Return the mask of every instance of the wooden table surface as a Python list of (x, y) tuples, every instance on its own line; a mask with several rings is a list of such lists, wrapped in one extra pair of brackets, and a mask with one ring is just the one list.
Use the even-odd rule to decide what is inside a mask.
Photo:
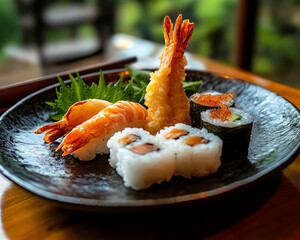
[[(293, 163), (283, 170), (281, 174), (256, 187), (238, 195), (230, 197), (216, 206), (212, 206), (206, 209), (197, 206), (185, 209), (175, 209), (169, 212), (123, 215), (98, 214), (79, 212), (61, 208), (54, 204), (23, 189), (4, 177), (0, 174), (0, 198), (1, 204), (0, 239), (82, 239), (198, 239), (202, 238), (209, 239), (300, 239), (300, 156), (298, 156)], [(250, 73), (233, 68), (205, 58), (193, 56), (203, 62), (208, 70), (228, 74), (264, 87), (286, 98), (300, 109), (300, 91), (262, 78)]]

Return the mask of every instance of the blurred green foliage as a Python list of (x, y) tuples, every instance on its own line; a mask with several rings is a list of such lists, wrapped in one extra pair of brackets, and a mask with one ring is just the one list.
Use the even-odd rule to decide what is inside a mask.
[(14, 43), (19, 41), (19, 40), (18, 18), (14, 7), (13, 1), (9, 0), (1, 0), (0, 3), (0, 62), (4, 60), (5, 58), (3, 51), (4, 46), (8, 43)]
[[(188, 0), (184, 1), (176, 0), (124, 0), (119, 2), (118, 12), (117, 31), (130, 34), (157, 42), (163, 43), (163, 32), (162, 25), (164, 16), (169, 15), (173, 22), (181, 12), (184, 19), (187, 18), (194, 22), (196, 26), (187, 50), (228, 64), (233, 64), (233, 56), (236, 24), (235, 20), (237, 7), (237, 0)], [(271, 79), (300, 89), (300, 55), (300, 0), (260, 0), (255, 42), (255, 50), (253, 62), (253, 72)]]
[(150, 0), (146, 1), (142, 0), (138, 1), (134, 0), (125, 0), (119, 2), (118, 13), (117, 15), (119, 19), (116, 22), (121, 23), (116, 26), (118, 32), (123, 32), (154, 41), (162, 43), (164, 42), (162, 29), (162, 25), (165, 15), (169, 15), (173, 22), (181, 12), (184, 19), (187, 18), (191, 21), (196, 23), (195, 29), (191, 40), (188, 46), (188, 50), (201, 55), (224, 61), (230, 64), (231, 53), (233, 48), (234, 22), (235, 15), (234, 14), (236, 6), (236, 0), (204, 0), (200, 1), (192, 0), (181, 1), (161, 0)]
[(300, 10), (300, 1), (296, 0), (263, 0), (261, 3), (257, 28), (256, 41), (256, 50), (253, 61), (253, 71), (269, 78), (292, 86), (300, 89)]
[[(237, 4), (237, 0), (122, 0), (116, 0), (116, 24), (115, 28), (116, 32), (122, 32), (164, 44), (162, 24), (165, 15), (169, 15), (173, 22), (180, 12), (185, 20), (187, 18), (196, 23), (194, 32), (188, 47), (188, 51), (220, 61), (229, 64), (233, 65), (233, 55), (236, 23), (235, 22)], [(253, 62), (253, 72), (271, 79), (279, 81), (292, 86), (300, 88), (300, 83), (299, 79), (300, 71), (300, 0), (259, 0), (259, 8), (255, 52)], [(8, 0), (0, 0), (0, 62), (3, 57), (2, 48), (7, 44), (19, 41), (18, 17), (13, 6), (14, 1)], [(60, 32), (48, 35), (50, 39), (58, 39), (63, 38), (68, 34), (64, 32)], [(85, 36), (92, 35), (92, 29), (88, 26), (84, 26), (80, 35)], [(94, 2), (97, 0), (88, 0)]]

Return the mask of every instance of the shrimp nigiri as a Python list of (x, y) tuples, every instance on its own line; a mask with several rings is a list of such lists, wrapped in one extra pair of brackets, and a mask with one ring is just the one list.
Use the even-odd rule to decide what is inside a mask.
[(182, 82), (185, 78), (185, 67), (187, 63), (184, 52), (192, 35), (194, 27), (194, 23), (190, 23), (188, 19), (182, 22), (182, 15), (179, 15), (176, 21), (174, 31), (172, 31), (173, 25), (169, 17), (165, 16), (163, 31), (164, 29), (165, 47), (160, 58), (161, 62), (158, 70), (151, 74), (151, 80), (147, 88), (147, 93), (145, 97), (145, 105), (148, 106), (148, 113), (146, 129), (154, 134), (164, 127), (173, 125), (176, 123), (181, 123), (190, 124), (189, 107), (189, 101), (184, 91)]
[(63, 117), (60, 121), (50, 124), (45, 125), (34, 130), (33, 132), (39, 134), (45, 132), (44, 141), (48, 143), (51, 143), (65, 134), (70, 131), (78, 125), (89, 119), (98, 113), (103, 109), (112, 104), (107, 101), (96, 99), (90, 99), (86, 100), (80, 101), (74, 104), (69, 108), (67, 113)]
[(66, 136), (56, 150), (57, 152), (60, 148), (63, 152), (63, 156), (67, 155), (71, 153), (76, 157), (77, 157), (81, 160), (92, 160), (98, 153), (102, 154), (110, 152), (106, 145), (106, 144), (109, 139), (115, 132), (120, 131), (127, 127), (134, 127), (141, 128), (145, 127), (147, 114), (147, 110), (141, 105), (134, 102), (124, 101), (120, 101), (107, 107), (91, 118), (75, 128)]

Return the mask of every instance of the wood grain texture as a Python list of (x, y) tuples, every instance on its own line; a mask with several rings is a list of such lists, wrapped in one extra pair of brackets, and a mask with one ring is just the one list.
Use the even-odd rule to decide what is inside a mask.
[[(23, 189), (1, 176), (0, 181), (1, 212), (0, 239), (81, 239), (197, 239), (201, 238), (212, 239), (297, 239), (300, 235), (300, 155), (296, 160), (291, 164), (275, 179), (271, 179), (268, 183), (246, 192), (243, 196), (236, 196), (231, 198), (221, 206), (216, 209), (203, 209), (199, 208), (187, 209), (177, 209), (171, 212), (157, 214), (121, 215), (109, 215), (78, 212), (61, 208)], [(208, 70), (234, 76), (264, 87), (284, 97), (300, 108), (300, 91), (237, 69), (224, 65), (208, 59), (198, 57), (206, 66)]]
[[(108, 70), (123, 68), (127, 64), (134, 63), (137, 59), (136, 57), (130, 57), (119, 60), (106, 62), (76, 69), (46, 76), (30, 80), (20, 82), (9, 85), (4, 86), (0, 86), (0, 113), (3, 112), (13, 105), (19, 100), (36, 91), (52, 84), (56, 84), (58, 82), (57, 77), (60, 76), (64, 80), (69, 79), (69, 75), (75, 76), (78, 72), (82, 77), (82, 75), (93, 72), (98, 72), (101, 68), (103, 71)], [(17, 98), (14, 96), (18, 96)]]

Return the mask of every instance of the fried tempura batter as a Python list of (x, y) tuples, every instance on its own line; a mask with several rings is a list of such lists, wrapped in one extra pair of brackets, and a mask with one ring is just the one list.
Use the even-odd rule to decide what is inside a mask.
[(146, 128), (150, 133), (154, 134), (164, 127), (173, 125), (177, 123), (181, 123), (190, 124), (189, 107), (189, 101), (184, 91), (182, 82), (185, 78), (185, 67), (187, 63), (184, 52), (191, 37), (194, 27), (194, 23), (190, 23), (188, 19), (182, 22), (182, 15), (179, 15), (176, 21), (174, 31), (172, 31), (173, 25), (169, 17), (165, 16), (163, 31), (164, 29), (165, 47), (160, 58), (161, 60), (160, 65), (158, 70), (151, 74), (151, 81), (147, 88), (147, 93), (145, 99), (145, 103), (148, 108), (148, 115)]

